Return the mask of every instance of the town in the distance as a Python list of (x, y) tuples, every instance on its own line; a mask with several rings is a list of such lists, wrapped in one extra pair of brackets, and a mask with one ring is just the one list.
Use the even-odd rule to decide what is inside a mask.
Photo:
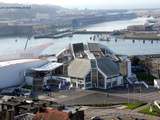
[(160, 31), (160, 8), (124, 9), (89, 9), (67, 8), (53, 5), (23, 4), (0, 3), (0, 92), (0, 120), (160, 120)]

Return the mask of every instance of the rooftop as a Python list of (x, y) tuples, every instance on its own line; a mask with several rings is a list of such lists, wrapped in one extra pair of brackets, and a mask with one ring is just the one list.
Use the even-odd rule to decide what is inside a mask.
[(0, 62), (0, 67), (2, 67), (12, 65), (18, 64), (31, 62), (40, 61), (40, 59), (20, 59), (18, 60), (14, 60), (8, 61)]
[(91, 53), (92, 52), (101, 52), (101, 50), (98, 43), (88, 43), (88, 47)]
[(118, 75), (119, 73), (119, 68), (118, 64), (113, 61), (110, 57), (103, 57), (99, 59), (97, 59), (97, 64), (98, 66), (102, 71), (104, 73), (108, 76), (110, 77), (111, 76)]
[(70, 77), (83, 78), (84, 78), (85, 75), (90, 71), (91, 67), (90, 60), (88, 59), (80, 59), (76, 58), (76, 59), (72, 61), (70, 65), (68, 70), (68, 74)]
[(48, 63), (40, 67), (36, 68), (32, 68), (32, 70), (37, 71), (50, 71), (55, 69), (63, 65), (63, 63), (51, 62)]
[(41, 119), (50, 120), (70, 120), (69, 117), (68, 113), (60, 111), (53, 109), (48, 109), (44, 112), (38, 112), (35, 117), (34, 119), (37, 120), (43, 120)]

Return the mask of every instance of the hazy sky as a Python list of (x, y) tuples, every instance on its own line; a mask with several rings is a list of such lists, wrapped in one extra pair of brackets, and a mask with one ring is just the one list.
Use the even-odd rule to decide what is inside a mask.
[(59, 5), (63, 7), (72, 8), (93, 8), (91, 9), (97, 8), (108, 9), (112, 9), (112, 8), (114, 9), (125, 8), (129, 9), (127, 8), (156, 8), (160, 7), (160, 0), (0, 0), (0, 2), (11, 3), (16, 3), (33, 4), (48, 4)]

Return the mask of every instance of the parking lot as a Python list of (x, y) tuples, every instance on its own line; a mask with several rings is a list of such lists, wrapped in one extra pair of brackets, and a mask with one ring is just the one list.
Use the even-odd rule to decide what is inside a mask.
[(121, 88), (116, 88), (106, 91), (88, 90), (82, 90), (78, 89), (74, 90), (66, 90), (53, 93), (51, 97), (54, 98), (55, 101), (59, 103), (70, 105), (83, 104), (115, 104), (127, 102), (141, 101), (148, 102), (152, 102), (155, 100), (160, 100), (160, 92), (157, 90), (152, 88), (146, 89), (141, 89), (141, 91), (140, 91), (136, 89), (133, 90), (133, 89)]

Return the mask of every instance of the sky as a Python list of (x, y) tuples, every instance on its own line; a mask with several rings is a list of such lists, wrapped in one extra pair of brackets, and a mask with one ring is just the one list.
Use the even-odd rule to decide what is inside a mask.
[(32, 4), (41, 4), (58, 5), (67, 8), (77, 8), (82, 9), (86, 8), (91, 9), (129, 9), (146, 8), (159, 8), (160, 6), (160, 0), (0, 0), (0, 2), (9, 3), (15, 3)]

